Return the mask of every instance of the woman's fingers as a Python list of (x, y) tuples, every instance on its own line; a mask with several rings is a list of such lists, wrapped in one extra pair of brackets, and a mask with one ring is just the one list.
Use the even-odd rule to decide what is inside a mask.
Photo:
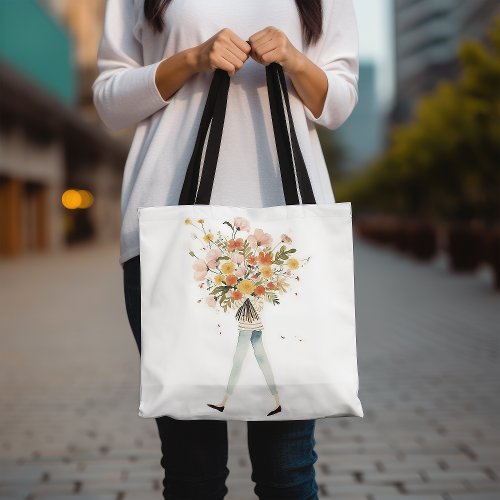
[(266, 65), (275, 62), (279, 63), (286, 72), (290, 71), (296, 66), (300, 53), (289, 40), (285, 33), (281, 29), (270, 26), (253, 34), (249, 39), (252, 49), (250, 54), (252, 58), (261, 64)]
[(248, 58), (251, 50), (251, 46), (228, 28), (224, 28), (200, 46), (200, 58), (202, 59), (201, 66), (204, 70), (214, 70), (218, 68), (225, 70), (231, 75), (240, 69)]

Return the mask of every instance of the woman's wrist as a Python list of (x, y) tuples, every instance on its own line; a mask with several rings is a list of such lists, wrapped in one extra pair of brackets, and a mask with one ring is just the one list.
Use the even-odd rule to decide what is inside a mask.
[(157, 88), (164, 100), (168, 100), (191, 76), (198, 72), (197, 53), (191, 49), (185, 49), (167, 58), (163, 59), (157, 67), (155, 75), (155, 83)]
[(196, 46), (185, 50), (185, 58), (186, 64), (190, 71), (194, 74), (200, 72), (201, 69), (200, 64), (200, 53), (199, 46)]
[(285, 73), (287, 73), (291, 77), (299, 75), (305, 72), (307, 64), (306, 57), (302, 52), (296, 50), (294, 56), (288, 64), (283, 65), (283, 69)]

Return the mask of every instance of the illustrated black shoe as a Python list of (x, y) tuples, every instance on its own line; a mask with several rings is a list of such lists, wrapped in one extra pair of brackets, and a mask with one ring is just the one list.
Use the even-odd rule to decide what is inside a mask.
[(207, 404), (208, 406), (217, 410), (221, 412), (223, 412), (225, 407), (226, 406), (219, 406), (211, 404)]
[(267, 416), (270, 416), (275, 414), (281, 412), (281, 405), (278, 406), (278, 407), (267, 414)]

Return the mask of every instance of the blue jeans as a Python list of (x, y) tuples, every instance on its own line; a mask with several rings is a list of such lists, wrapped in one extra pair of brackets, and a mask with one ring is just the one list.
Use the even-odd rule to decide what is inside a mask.
[[(217, 420), (181, 420), (166, 416), (155, 418), (161, 443), (161, 465), (165, 472), (163, 483), (163, 499), (220, 500), (229, 492), (225, 482), (229, 472), (227, 465), (228, 451), (227, 421)], [(277, 421), (247, 421), (248, 448), (252, 467), (251, 479), (255, 483), (254, 492), (262, 500), (292, 499), (297, 500), (318, 500), (318, 487), (316, 482), (314, 464), (317, 460), (317, 454), (314, 449), (315, 420), (295, 420)], [(131, 329), (140, 354), (141, 350), (141, 319), (140, 266), (139, 255), (125, 262), (123, 266), (123, 281), (126, 310)]]

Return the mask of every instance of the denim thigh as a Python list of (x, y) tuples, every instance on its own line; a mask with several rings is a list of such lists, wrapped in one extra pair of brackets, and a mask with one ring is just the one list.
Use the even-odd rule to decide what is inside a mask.
[[(161, 464), (165, 472), (163, 483), (163, 495), (164, 499), (222, 500), (228, 491), (225, 481), (229, 473), (227, 466), (228, 452), (227, 421), (214, 420), (181, 420), (166, 416), (155, 418), (161, 442)], [(141, 351), (141, 300), (140, 277), (140, 257), (136, 256), (124, 262), (123, 269), (123, 281), (126, 308), (128, 319), (140, 354)]]

